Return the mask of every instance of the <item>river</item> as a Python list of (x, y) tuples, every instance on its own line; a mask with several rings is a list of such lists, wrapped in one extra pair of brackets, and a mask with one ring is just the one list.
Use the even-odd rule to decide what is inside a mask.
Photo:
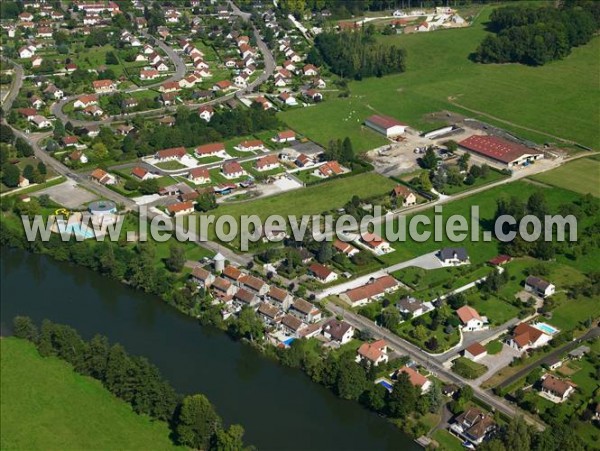
[(130, 289), (118, 282), (101, 276), (87, 269), (18, 250), (2, 248), (0, 260), (1, 284), (0, 290), (1, 308), (0, 332), (4, 335), (10, 333), (12, 318), (17, 315), (29, 315), (38, 323), (45, 318), (74, 327), (87, 340), (97, 333), (106, 335), (111, 342), (120, 342), (130, 353), (144, 356), (154, 363), (178, 391), (185, 394), (198, 392), (206, 394), (226, 423), (240, 423), (246, 430), (245, 441), (255, 445), (261, 450), (419, 450), (419, 446), (387, 421), (361, 407), (358, 403), (339, 399), (327, 389), (314, 383), (299, 370), (286, 368), (263, 356), (246, 344), (234, 341), (221, 331), (199, 326), (196, 320), (183, 315), (156, 298)]

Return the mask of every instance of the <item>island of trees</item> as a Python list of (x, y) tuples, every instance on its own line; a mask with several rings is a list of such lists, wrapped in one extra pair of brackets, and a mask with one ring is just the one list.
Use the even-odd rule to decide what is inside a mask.
[(364, 32), (344, 32), (340, 33), (330, 32), (319, 34), (315, 40), (315, 44), (307, 56), (307, 61), (320, 67), (324, 62), (329, 66), (332, 72), (342, 77), (358, 79), (374, 76), (380, 77), (390, 74), (403, 72), (405, 68), (405, 51), (393, 45), (389, 46), (383, 46), (377, 43), (373, 35), (374, 30), (368, 27)]
[(475, 60), (482, 63), (505, 63), (514, 62), (531, 65), (543, 65), (550, 61), (561, 59), (568, 55), (573, 47), (581, 46), (589, 42), (600, 26), (600, 2), (575, 0), (563, 2), (561, 8), (529, 6), (509, 6), (496, 9), (491, 13), (489, 28), (496, 33), (485, 38), (473, 56)]

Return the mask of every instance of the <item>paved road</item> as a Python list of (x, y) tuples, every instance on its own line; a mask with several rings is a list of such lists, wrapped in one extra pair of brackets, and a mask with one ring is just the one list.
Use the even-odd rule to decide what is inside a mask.
[(516, 373), (508, 378), (498, 386), (502, 388), (509, 385), (528, 374), (534, 367), (539, 367), (544, 364), (549, 362), (554, 359), (559, 357), (577, 347), (581, 345), (586, 340), (600, 337), (600, 326), (596, 326), (589, 331), (584, 335), (578, 339), (567, 343), (552, 352), (540, 360), (534, 361), (521, 369)]
[(505, 400), (497, 397), (490, 392), (482, 389), (469, 380), (464, 379), (448, 370), (439, 362), (434, 358), (429, 357), (419, 348), (387, 330), (378, 326), (374, 323), (366, 318), (348, 311), (330, 302), (325, 308), (334, 314), (343, 317), (345, 321), (362, 330), (368, 330), (372, 333), (374, 337), (385, 339), (395, 351), (401, 355), (407, 355), (416, 362), (422, 365), (442, 380), (462, 386), (467, 385), (471, 386), (476, 397), (490, 406), (494, 409), (503, 413), (511, 417), (517, 413), (523, 416), (528, 423), (533, 425), (542, 430), (546, 427), (544, 424), (530, 416)]
[(23, 68), (19, 65), (3, 57), (2, 56), (2, 60), (8, 62), (12, 63), (14, 72), (11, 87), (9, 91), (2, 104), (3, 111), (7, 112), (11, 109), (12, 105), (18, 94), (22, 86), (24, 75)]

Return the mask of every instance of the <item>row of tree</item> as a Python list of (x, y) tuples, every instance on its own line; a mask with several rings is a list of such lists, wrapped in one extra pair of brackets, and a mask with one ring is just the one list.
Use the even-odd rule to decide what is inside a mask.
[(76, 372), (99, 380), (109, 392), (130, 404), (136, 413), (145, 414), (157, 420), (168, 422), (174, 434), (175, 441), (179, 444), (197, 449), (231, 450), (243, 449), (243, 427), (233, 424), (228, 430), (224, 429), (222, 421), (210, 402), (204, 395), (198, 394), (182, 397), (174, 389), (161, 375), (158, 369), (145, 358), (131, 355), (119, 344), (111, 344), (105, 336), (97, 335), (87, 342), (71, 327), (44, 320), (39, 329), (29, 317), (17, 316), (14, 320), (14, 334), (35, 344), (42, 357), (55, 356), (71, 364)]
[(490, 28), (497, 34), (487, 36), (480, 45), (474, 55), (476, 61), (484, 63), (502, 63), (515, 62), (532, 65), (542, 65), (553, 60), (561, 59), (568, 55), (573, 47), (583, 45), (590, 41), (600, 25), (600, 6), (599, 2), (581, 1), (564, 3), (559, 9), (551, 6), (541, 8), (536, 6), (527, 7), (515, 6), (510, 6), (494, 10), (490, 17)]
[(404, 72), (406, 55), (404, 50), (393, 45), (384, 46), (376, 42), (372, 36), (365, 32), (327, 32), (319, 34), (315, 40), (315, 44), (307, 56), (307, 62), (319, 66), (326, 62), (332, 72), (342, 77), (358, 79), (374, 76), (380, 77), (390, 74)]

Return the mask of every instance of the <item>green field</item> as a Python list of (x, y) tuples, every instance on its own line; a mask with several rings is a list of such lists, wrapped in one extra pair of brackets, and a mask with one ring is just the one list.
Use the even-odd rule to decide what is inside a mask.
[(590, 158), (580, 158), (551, 171), (536, 175), (532, 179), (543, 183), (577, 192), (583, 194), (591, 194), (600, 198), (600, 161)]
[[(350, 98), (340, 98), (331, 94), (318, 106), (287, 111), (281, 114), (281, 118), (293, 128), (324, 145), (332, 138), (351, 137), (355, 148), (362, 151), (380, 146), (386, 141), (381, 136), (364, 128), (361, 124), (368, 115), (379, 113), (391, 115), (419, 130), (432, 129), (441, 122), (426, 115), (448, 109), (472, 117), (478, 114), (463, 109), (454, 103), (514, 124), (510, 125), (485, 117), (480, 118), (538, 142), (557, 140), (537, 132), (543, 132), (596, 148), (600, 147), (598, 96), (600, 38), (596, 37), (587, 45), (576, 49), (565, 60), (549, 63), (542, 67), (531, 67), (518, 64), (490, 65), (475, 64), (469, 58), (487, 33), (484, 28), (493, 7), (484, 7), (473, 27), (405, 35), (383, 36), (379, 38), (383, 43), (397, 45), (407, 50), (407, 69), (405, 73), (381, 78), (371, 78), (349, 84)], [(527, 127), (536, 131), (527, 131), (517, 126)]]
[(91, 449), (165, 450), (176, 448), (169, 439), (169, 429), (165, 423), (151, 421), (148, 417), (135, 414), (127, 404), (106, 391), (98, 381), (76, 374), (68, 364), (55, 358), (41, 358), (31, 343), (14, 338), (1, 338), (1, 418), (2, 430), (0, 446), (3, 450), (60, 449), (64, 450)]

